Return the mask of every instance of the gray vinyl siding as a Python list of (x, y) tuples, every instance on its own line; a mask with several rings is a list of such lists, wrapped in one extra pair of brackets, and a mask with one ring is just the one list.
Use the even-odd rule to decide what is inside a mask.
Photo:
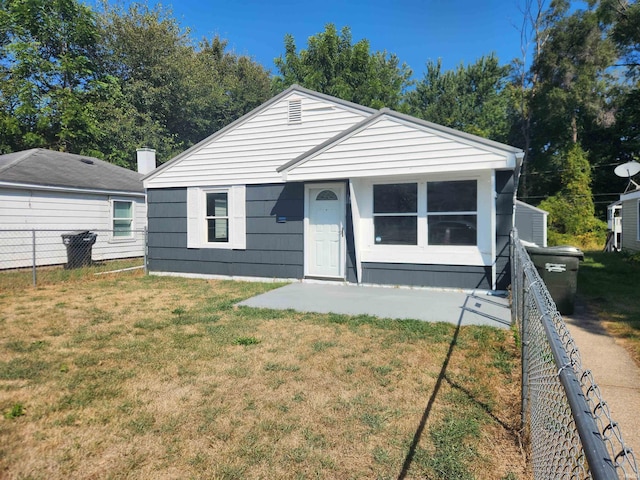
[[(304, 182), (293, 182), (284, 184), (246, 185), (246, 217), (247, 239), (246, 250), (204, 249), (187, 249), (186, 188), (153, 189), (148, 191), (149, 231), (149, 267), (151, 271), (166, 271), (186, 273), (275, 278), (304, 278)], [(369, 284), (485, 289), (492, 289), (492, 266), (431, 265), (391, 263), (362, 262), (362, 282)], [(510, 283), (509, 258), (509, 236), (513, 219), (513, 199), (514, 185), (512, 172), (496, 172), (496, 267), (497, 290), (505, 290)], [(346, 229), (346, 281), (356, 283), (356, 255), (350, 202), (348, 202)], [(285, 217), (287, 222), (277, 223), (278, 217)]]
[[(187, 249), (187, 188), (153, 189), (148, 190), (149, 218), (149, 270), (154, 271), (165, 271), (200, 274), (278, 278), (303, 278), (303, 245), (304, 183), (289, 183), (285, 184), (246, 186), (246, 218), (247, 236), (246, 250), (206, 249)], [(277, 223), (278, 217), (285, 217), (287, 222)]]
[(546, 228), (545, 214), (532, 208), (529, 208), (521, 203), (516, 204), (515, 226), (518, 231), (518, 235), (521, 240), (534, 243), (540, 246), (545, 246), (545, 237), (544, 232)]
[(496, 258), (495, 266), (496, 276), (496, 290), (506, 290), (511, 283), (510, 270), (510, 261), (509, 257), (510, 249), (510, 235), (513, 225), (513, 206), (515, 190), (514, 175), (514, 171), (497, 171), (495, 179), (496, 183)]
[(622, 249), (633, 252), (640, 251), (640, 245), (638, 228), (639, 216), (639, 204), (640, 200), (636, 199), (622, 201), (622, 210), (621, 214), (622, 220)]
[(429, 265), (366, 262), (362, 264), (363, 278), (363, 283), (368, 284), (413, 286), (446, 288), (491, 289), (491, 267), (475, 266)]

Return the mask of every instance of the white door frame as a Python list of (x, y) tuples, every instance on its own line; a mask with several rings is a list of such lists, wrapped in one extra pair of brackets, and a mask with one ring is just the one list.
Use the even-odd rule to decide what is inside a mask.
[(326, 277), (329, 278), (345, 278), (346, 262), (346, 243), (345, 239), (346, 221), (346, 187), (344, 182), (334, 182), (330, 183), (309, 183), (305, 184), (304, 210), (304, 273), (305, 277), (323, 277), (323, 275), (319, 275), (310, 271), (311, 261), (309, 243), (311, 241), (309, 217), (310, 213), (310, 189), (333, 189), (337, 194), (341, 209), (341, 215), (340, 222), (338, 226), (340, 230), (339, 265), (339, 272), (338, 277)]

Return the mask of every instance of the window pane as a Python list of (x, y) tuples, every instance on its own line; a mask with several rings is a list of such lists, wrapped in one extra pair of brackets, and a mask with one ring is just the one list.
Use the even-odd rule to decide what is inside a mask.
[(429, 212), (445, 212), (468, 211), (477, 211), (477, 182), (473, 180), (461, 181), (427, 182), (427, 207)]
[(374, 205), (374, 213), (417, 213), (417, 183), (411, 183), (409, 184), (399, 184), (377, 185), (373, 185)]
[(128, 219), (133, 218), (132, 202), (115, 201), (113, 202), (114, 208), (114, 218), (123, 219)]
[(329, 190), (323, 190), (317, 195), (316, 200), (319, 201), (332, 201), (339, 200), (337, 196), (333, 191)]
[(208, 233), (207, 242), (228, 242), (228, 219), (207, 219), (208, 227)]
[(375, 235), (375, 244), (381, 244), (406, 245), (417, 245), (417, 216), (385, 216), (383, 217), (374, 217)]
[(132, 220), (113, 220), (113, 237), (130, 237), (132, 233), (131, 228)]
[(475, 246), (477, 243), (477, 215), (430, 215), (428, 218), (428, 241), (429, 245), (468, 245)]
[(207, 193), (207, 210), (206, 217), (224, 216), (228, 216), (227, 193)]

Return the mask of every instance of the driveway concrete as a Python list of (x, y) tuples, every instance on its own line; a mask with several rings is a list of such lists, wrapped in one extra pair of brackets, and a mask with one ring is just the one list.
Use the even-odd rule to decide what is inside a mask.
[(600, 390), (603, 398), (608, 404), (612, 419), (617, 422), (626, 445), (632, 449), (640, 467), (640, 370), (628, 353), (616, 340), (607, 333), (594, 313), (582, 302), (577, 301), (573, 315), (564, 317), (565, 321), (581, 355), (583, 369), (592, 371), (594, 379)]
[(435, 322), (439, 321), (465, 325), (488, 325), (501, 328), (509, 328), (511, 321), (511, 313), (508, 299), (485, 291), (464, 291), (460, 290), (395, 288), (338, 284), (297, 282), (262, 294), (239, 303), (243, 306), (284, 310), (291, 309), (304, 312), (331, 313), (354, 315), (366, 314), (382, 318), (399, 319), (412, 319)]

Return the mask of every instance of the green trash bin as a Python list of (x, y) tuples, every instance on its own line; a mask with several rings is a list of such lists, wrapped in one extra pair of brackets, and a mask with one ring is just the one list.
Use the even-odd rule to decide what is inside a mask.
[(539, 274), (546, 285), (560, 313), (568, 315), (573, 314), (577, 287), (577, 275), (580, 261), (584, 260), (584, 253), (579, 249), (572, 246), (540, 247), (527, 246), (527, 251)]

